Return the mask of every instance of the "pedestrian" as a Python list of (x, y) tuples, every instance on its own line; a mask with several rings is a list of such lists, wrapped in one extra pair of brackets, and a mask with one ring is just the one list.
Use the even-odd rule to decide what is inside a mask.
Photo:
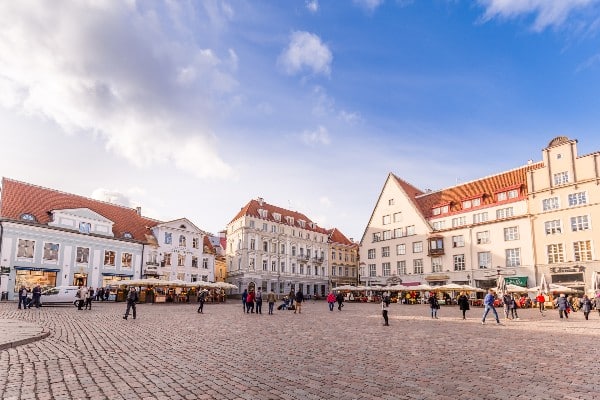
[(299, 312), (297, 313), (301, 313), (301, 307), (304, 300), (304, 296), (302, 290), (298, 290), (295, 295), (295, 306), (294, 313)]
[(514, 294), (511, 294), (510, 297), (509, 304), (509, 308), (511, 319), (514, 319), (519, 320), (519, 319), (517, 311), (518, 305), (517, 299), (516, 299)]
[(92, 301), (94, 297), (94, 291), (93, 287), (88, 288), (88, 292), (85, 301), (85, 309), (88, 310), (88, 306), (90, 311), (92, 307)]
[(588, 320), (588, 318), (592, 308), (592, 302), (588, 297), (587, 295), (584, 295), (580, 302), (580, 306), (582, 311), (583, 311), (585, 319)]
[(568, 311), (569, 305), (564, 293), (561, 293), (559, 297), (555, 300), (555, 304), (558, 308), (559, 314), (560, 319), (563, 319), (563, 314), (566, 319), (568, 319)]
[(598, 312), (598, 313), (600, 317), (600, 293), (598, 293), (594, 299), (593, 302), (594, 306)]
[(96, 290), (96, 296), (95, 300), (98, 301), (103, 300), (104, 292), (102, 287), (101, 287)]
[(506, 293), (504, 293), (502, 297), (503, 307), (505, 318), (505, 319), (509, 319), (510, 309), (511, 296), (510, 295), (507, 291)]
[(439, 302), (435, 294), (431, 294), (428, 300), (429, 305), (430, 303), (431, 314), (432, 318), (438, 319), (437, 312), (437, 311), (440, 307)]
[(338, 292), (336, 296), (336, 300), (338, 304), (338, 311), (341, 311), (343, 306), (344, 306), (343, 301), (344, 303), (344, 296), (342, 292)]
[(139, 298), (138, 293), (135, 288), (136, 287), (131, 287), (128, 293), (126, 298), (127, 304), (127, 306), (125, 314), (123, 317), (123, 319), (127, 320), (131, 308), (132, 312), (133, 319), (136, 319), (136, 303), (138, 302)]
[(245, 288), (243, 294), (242, 292), (242, 297), (243, 311), (246, 312), (247, 312), (247, 308), (246, 303), (248, 294), (248, 290), (246, 289)]
[(457, 300), (459, 307), (459, 308), (462, 312), (462, 315), (463, 319), (466, 319), (466, 311), (470, 310), (469, 297), (464, 293), (466, 292), (460, 292), (459, 296)]
[(271, 290), (268, 294), (267, 296), (268, 308), (268, 314), (273, 315), (274, 305), (276, 301), (276, 297), (275, 293)]
[(484, 308), (485, 306), (484, 313), (482, 319), (482, 324), (485, 324), (485, 321), (486, 317), (490, 310), (492, 311), (495, 317), (497, 324), (500, 324), (498, 314), (494, 306), (494, 302), (496, 298), (496, 295), (493, 289), (490, 288), (484, 299)]
[(31, 308), (33, 304), (38, 309), (41, 305), (40, 298), (41, 300), (41, 288), (39, 284), (38, 284), (33, 288), (32, 293), (32, 301), (28, 303), (28, 308)]
[(386, 301), (386, 298), (384, 297), (383, 296), (381, 304), (382, 310), (382, 314), (384, 321), (384, 326), (389, 326), (388, 315), (389, 305), (389, 301)]
[(262, 296), (262, 292), (260, 288), (259, 288), (256, 293), (255, 297), (256, 313), (258, 314), (262, 314), (262, 301), (263, 303)]
[(336, 302), (336, 297), (332, 290), (330, 291), (327, 297), (327, 300), (330, 312), (331, 311), (333, 311), (335, 302)]
[(294, 287), (292, 287), (288, 295), (289, 304), (288, 306), (290, 310), (293, 309), (295, 310), (294, 302), (295, 298), (295, 292)]
[(246, 313), (254, 313), (254, 299), (255, 293), (254, 295), (254, 290), (250, 290), (247, 295), (246, 302)]
[(208, 291), (207, 289), (203, 289), (199, 294), (198, 299), (199, 306), (197, 312), (199, 313), (203, 313), (203, 307), (206, 299), (206, 295)]
[(78, 299), (77, 304), (78, 310), (82, 310), (84, 305), (86, 301), (88, 291), (86, 287), (80, 285), (76, 294), (76, 296)]
[(541, 291), (540, 291), (536, 297), (536, 301), (538, 304), (538, 306), (540, 314), (545, 317), (544, 311), (545, 309), (545, 297)]
[(27, 308), (27, 298), (28, 292), (27, 288), (23, 285), (21, 285), (21, 286), (18, 293), (18, 301), (19, 299), (18, 305), (18, 309), (21, 309), (23, 306), (23, 309)]

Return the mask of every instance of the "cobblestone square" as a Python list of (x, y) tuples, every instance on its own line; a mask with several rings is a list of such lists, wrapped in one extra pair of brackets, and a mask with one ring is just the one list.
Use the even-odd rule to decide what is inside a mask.
[(536, 309), (519, 310), (521, 320), (501, 320), (501, 326), (488, 316), (486, 325), (481, 324), (482, 308), (472, 308), (464, 321), (457, 307), (443, 306), (437, 319), (431, 319), (428, 306), (391, 304), (389, 327), (384, 327), (379, 304), (346, 303), (342, 311), (329, 311), (326, 302), (307, 302), (300, 315), (290, 311), (277, 311), (268, 316), (266, 304), (261, 315), (243, 313), (241, 302), (231, 301), (225, 304), (205, 304), (204, 314), (197, 314), (195, 304), (139, 304), (137, 320), (123, 318), (125, 303), (95, 303), (91, 311), (78, 311), (72, 307), (44, 307), (40, 309), (18, 310), (15, 303), (0, 303), (0, 318), (33, 323), (50, 333), (46, 338), (0, 351), (0, 398), (9, 399), (459, 399), (596, 399), (600, 390), (596, 370), (598, 355), (596, 344), (600, 335), (600, 316), (594, 310), (587, 322), (581, 312), (573, 313), (568, 320), (559, 320), (557, 311), (551, 310), (543, 318)]

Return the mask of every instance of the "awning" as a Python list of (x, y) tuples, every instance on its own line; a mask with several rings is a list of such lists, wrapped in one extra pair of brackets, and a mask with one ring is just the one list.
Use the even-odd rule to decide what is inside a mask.
[(14, 269), (17, 270), (26, 270), (33, 271), (52, 272), (60, 272), (60, 269), (53, 269), (37, 267), (31, 267), (19, 266), (15, 266)]
[(424, 278), (427, 281), (442, 281), (450, 279), (451, 278), (447, 275), (429, 275)]

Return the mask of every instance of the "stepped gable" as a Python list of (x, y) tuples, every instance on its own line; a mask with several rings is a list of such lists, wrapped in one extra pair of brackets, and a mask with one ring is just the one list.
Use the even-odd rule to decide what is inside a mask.
[[(295, 211), (291, 211), (280, 207), (269, 204), (260, 199), (259, 200), (253, 199), (248, 202), (237, 214), (230, 222), (231, 223), (244, 216), (249, 216), (272, 222), (279, 223), (292, 226), (288, 222), (286, 217), (292, 217), (294, 220), (294, 227), (320, 233), (326, 234), (329, 232), (326, 229), (322, 228), (312, 222), (313, 221), (303, 214)], [(266, 218), (261, 217), (258, 211), (259, 209), (263, 209), (268, 212)], [(276, 221), (274, 218), (273, 213), (281, 214), (281, 221)], [(303, 229), (298, 223), (299, 219), (305, 221), (305, 226)], [(313, 227), (311, 227), (309, 223), (313, 223)]]
[(543, 166), (543, 162), (537, 162), (495, 175), (486, 177), (435, 192), (422, 194), (415, 197), (415, 201), (425, 218), (432, 218), (432, 208), (439, 205), (450, 204), (450, 213), (462, 211), (462, 201), (468, 199), (478, 197), (482, 197), (482, 206), (489, 205), (495, 203), (495, 193), (504, 189), (513, 188), (520, 188), (522, 197), (527, 195), (527, 173), (532, 170), (538, 169)]
[(122, 239), (124, 233), (129, 232), (136, 241), (148, 243), (147, 235), (153, 236), (149, 228), (157, 225), (160, 221), (140, 216), (135, 209), (92, 199), (6, 178), (2, 179), (2, 200), (0, 204), (0, 218), (16, 220), (21, 221), (21, 215), (25, 213), (32, 214), (39, 224), (48, 224), (51, 220), (50, 212), (56, 210), (80, 208), (87, 208), (114, 222), (113, 233), (115, 238)]

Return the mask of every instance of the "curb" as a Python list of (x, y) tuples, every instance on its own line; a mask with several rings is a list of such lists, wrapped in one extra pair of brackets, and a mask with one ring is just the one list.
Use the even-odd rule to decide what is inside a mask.
[(5, 343), (1, 343), (0, 346), (0, 351), (31, 343), (41, 340), (49, 336), (51, 332), (47, 330), (44, 329), (40, 334), (30, 337), (23, 339)]

